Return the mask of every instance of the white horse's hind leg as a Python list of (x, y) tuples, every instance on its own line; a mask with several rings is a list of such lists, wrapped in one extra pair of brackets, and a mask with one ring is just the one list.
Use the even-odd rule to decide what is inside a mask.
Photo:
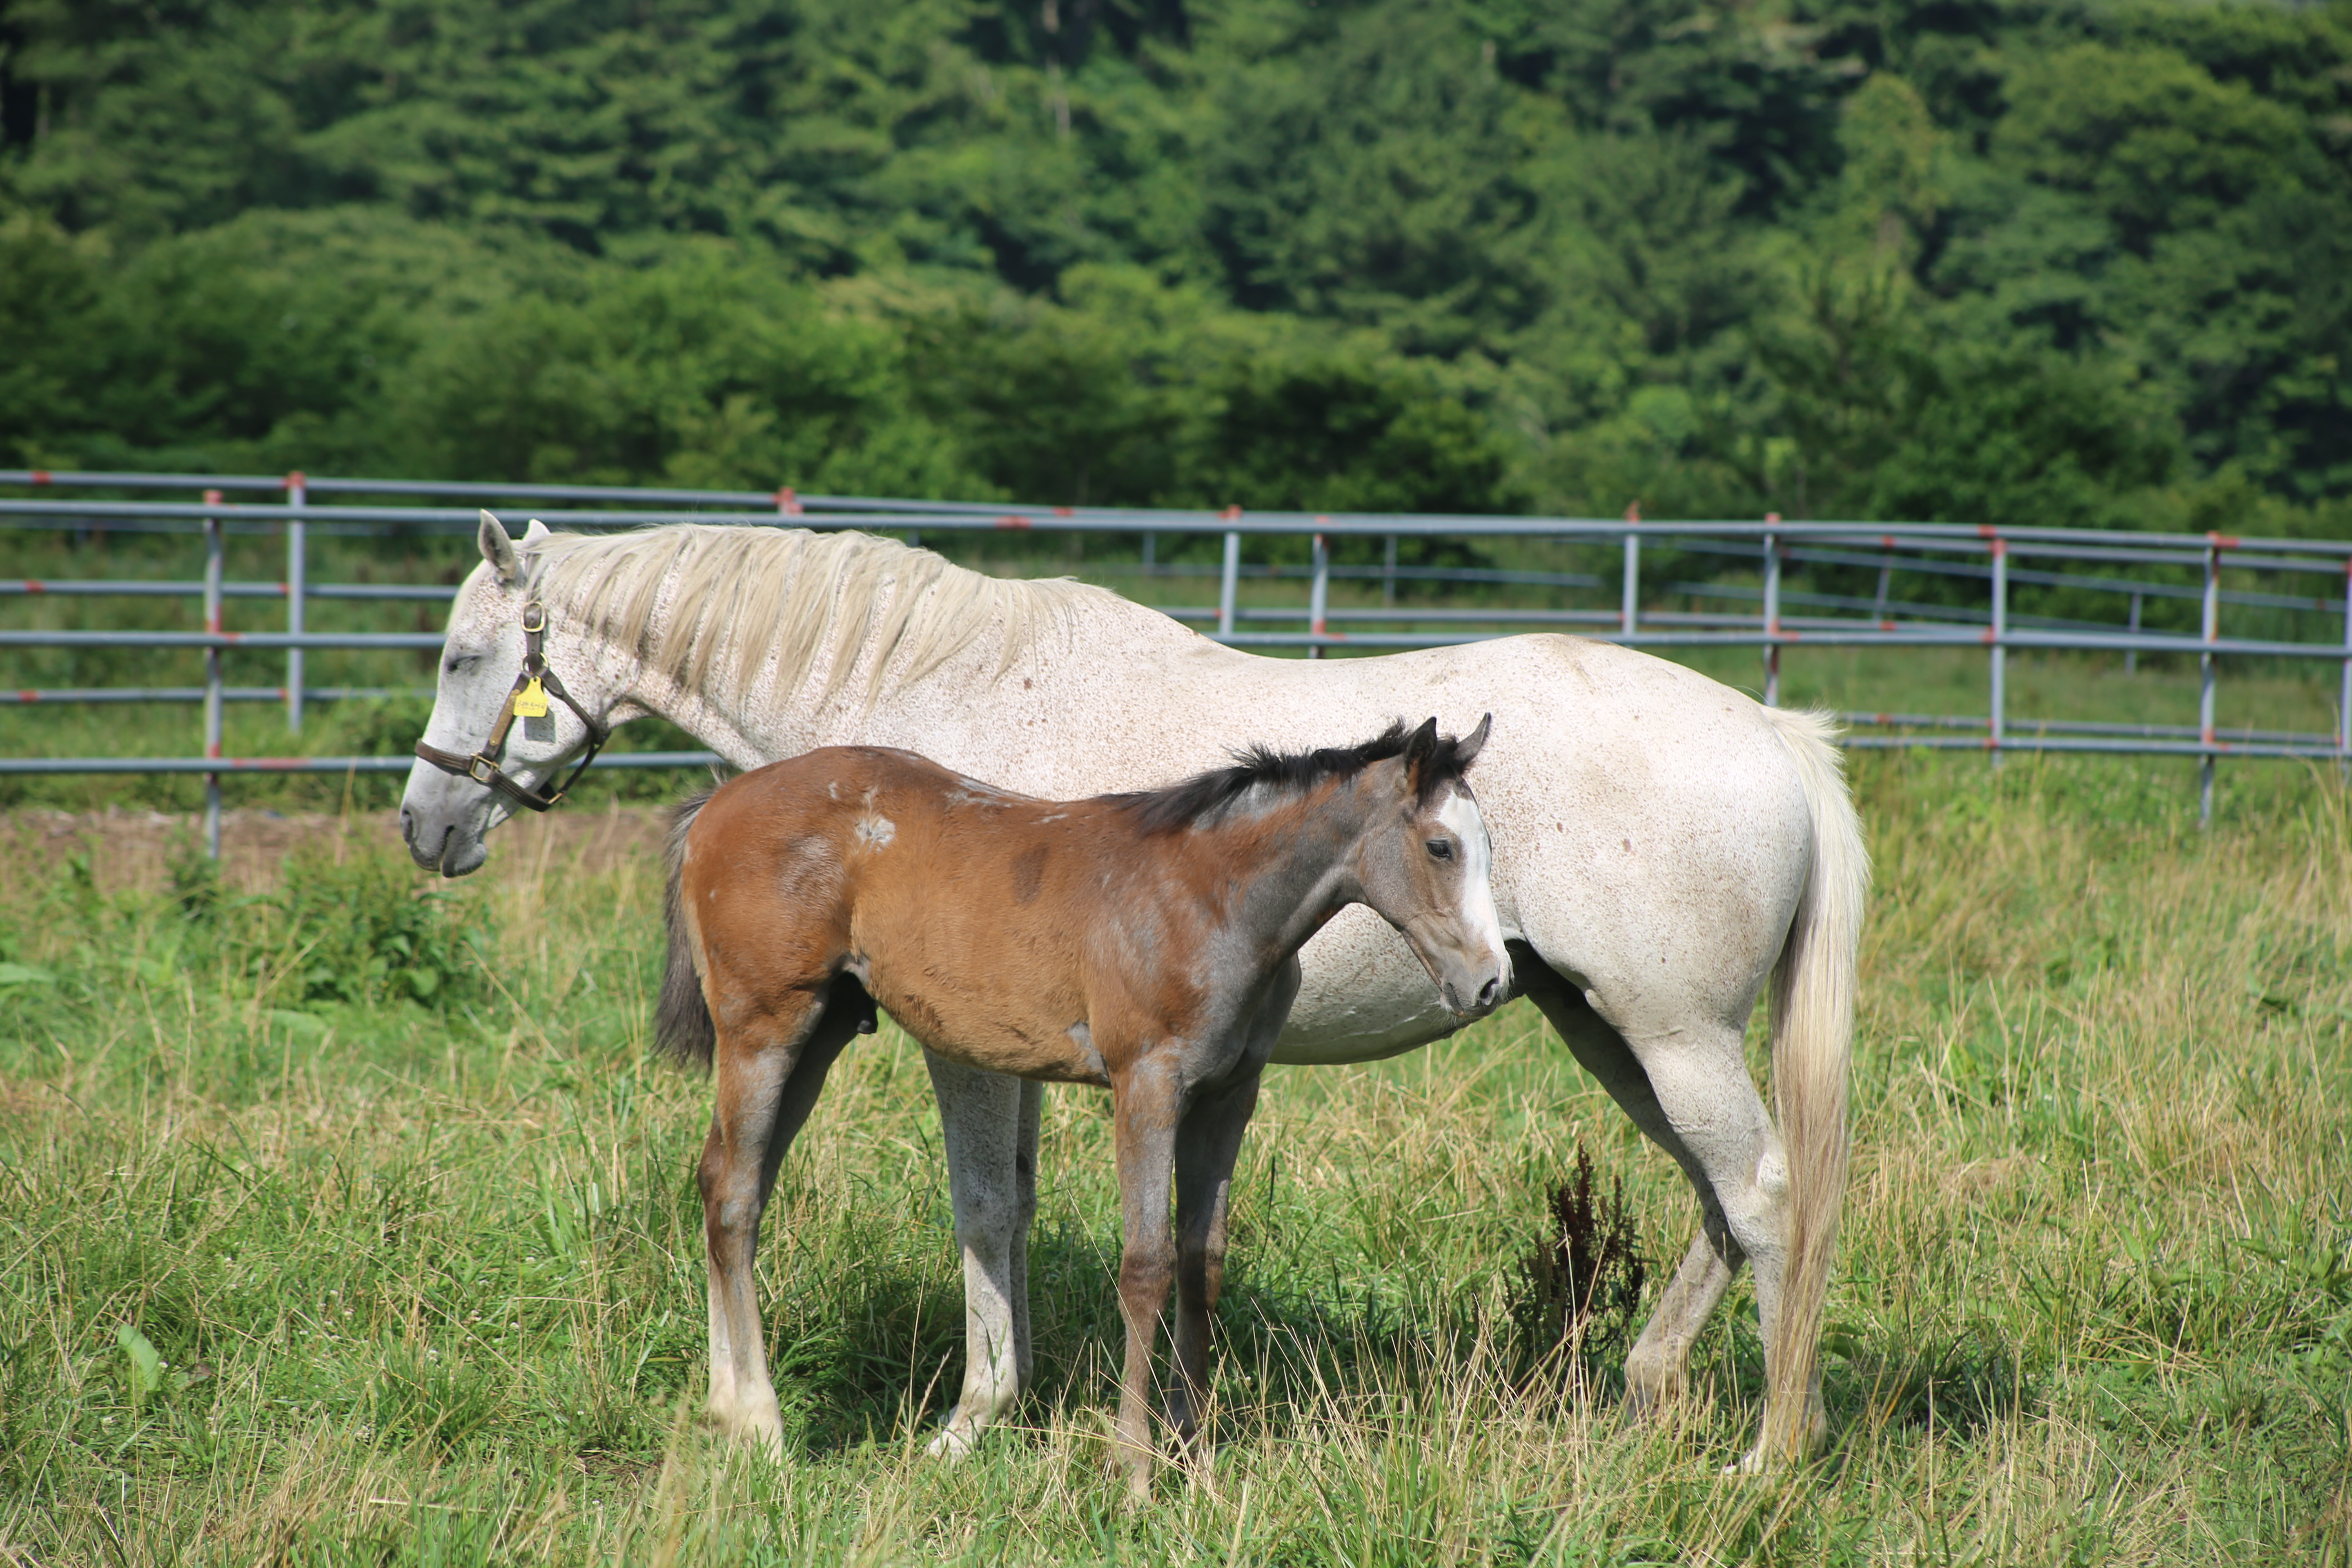
[[(1741, 1031), (1730, 1026), (1694, 1023), (1668, 1033), (1636, 1037), (1629, 1042), (1645, 1068), (1657, 1100), (1685, 1149), (1703, 1169), (1733, 1241), (1753, 1268), (1769, 1384), (1787, 1247), (1790, 1178), (1781, 1142), (1745, 1068)], [(1676, 1284), (1691, 1275), (1692, 1298), (1681, 1310), (1694, 1310), (1715, 1283), (1714, 1269), (1706, 1261), (1687, 1258)], [(1753, 1468), (1757, 1457), (1752, 1453), (1741, 1467)], [(1814, 1421), (1820, 1420), (1816, 1390)]]
[(1042, 1098), (1041, 1086), (942, 1059), (925, 1053), (939, 1103), (958, 1242), (963, 1258), (967, 1316), (967, 1368), (960, 1399), (929, 1447), (934, 1455), (959, 1457), (971, 1450), (980, 1432), (1008, 1412), (1030, 1374), (1025, 1240), (1034, 1207), (1035, 1153)]
[(1689, 1350), (1746, 1259), (1709, 1195), (1709, 1214), (1624, 1363), (1629, 1412), (1638, 1416), (1647, 1416), (1679, 1400), (1686, 1388)]
[(1688, 1352), (1746, 1258), (1732, 1236), (1706, 1170), (1683, 1142), (1657, 1099), (1647, 1072), (1619, 1034), (1595, 1014), (1579, 992), (1528, 950), (1515, 952), (1515, 971), (1525, 992), (1546, 1016), (1579, 1062), (1609, 1092), (1636, 1126), (1675, 1159), (1692, 1184), (1702, 1208), (1701, 1229), (1624, 1363), (1627, 1405), (1635, 1415), (1650, 1415), (1679, 1399), (1685, 1388)]

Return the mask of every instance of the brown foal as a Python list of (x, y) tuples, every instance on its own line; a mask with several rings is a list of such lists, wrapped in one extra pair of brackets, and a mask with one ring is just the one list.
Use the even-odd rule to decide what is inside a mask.
[(747, 773), (680, 807), (671, 842), (668, 963), (656, 1022), (665, 1047), (716, 1067), (717, 1109), (702, 1158), (711, 1347), (710, 1413), (730, 1432), (774, 1446), (782, 1436), (753, 1289), (757, 1230), (783, 1155), (812, 1109), (830, 1065), (854, 1034), (871, 1031), (877, 1002), (931, 1052), (988, 1070), (1110, 1088), (1125, 1230), (1118, 1287), (1129, 1335), (1116, 1430), (1134, 1486), (1147, 1491), (1156, 1452), (1150, 1426), (1151, 1358), (1172, 1278), (1179, 1289), (1168, 1418), (1181, 1445), (1195, 1439), (1208, 1384), (1208, 1331), (1222, 1281), (1230, 1180), (1264, 1065), (1299, 986), (1298, 948), (1349, 902), (1364, 901), (1403, 934), (1457, 1016), (1488, 1011), (1509, 993), (1510, 970), (1490, 888), (1487, 834), (1464, 775), (1489, 732), (1440, 738), (1433, 719), (1408, 734), (1402, 722), (1364, 745), (1290, 755), (1260, 751), (1164, 791), (1050, 803), (1000, 792), (900, 750), (829, 747)]

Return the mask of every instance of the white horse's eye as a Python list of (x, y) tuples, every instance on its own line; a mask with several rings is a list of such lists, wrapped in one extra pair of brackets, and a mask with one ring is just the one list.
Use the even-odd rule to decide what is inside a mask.
[(453, 655), (445, 665), (446, 672), (453, 675), (469, 672), (481, 663), (481, 655)]

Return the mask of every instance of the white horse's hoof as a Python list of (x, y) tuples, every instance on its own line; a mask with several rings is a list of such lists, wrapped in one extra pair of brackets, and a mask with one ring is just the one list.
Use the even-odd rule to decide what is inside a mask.
[(959, 1460), (969, 1456), (977, 1447), (978, 1435), (976, 1431), (951, 1423), (943, 1428), (926, 1447), (926, 1453), (932, 1458), (950, 1461)]

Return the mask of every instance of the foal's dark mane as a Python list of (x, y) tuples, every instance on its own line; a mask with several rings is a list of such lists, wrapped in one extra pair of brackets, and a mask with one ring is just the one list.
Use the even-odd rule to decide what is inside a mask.
[[(1260, 744), (1234, 752), (1235, 765), (1203, 773), (1158, 791), (1102, 796), (1129, 814), (1146, 835), (1168, 834), (1188, 829), (1262, 785), (1281, 793), (1305, 793), (1328, 781), (1350, 778), (1371, 763), (1403, 754), (1412, 732), (1402, 719), (1369, 741), (1356, 746), (1284, 753)], [(1438, 787), (1463, 776), (1468, 764), (1461, 756), (1461, 737), (1440, 735), (1421, 776), (1420, 799), (1424, 805)]]

